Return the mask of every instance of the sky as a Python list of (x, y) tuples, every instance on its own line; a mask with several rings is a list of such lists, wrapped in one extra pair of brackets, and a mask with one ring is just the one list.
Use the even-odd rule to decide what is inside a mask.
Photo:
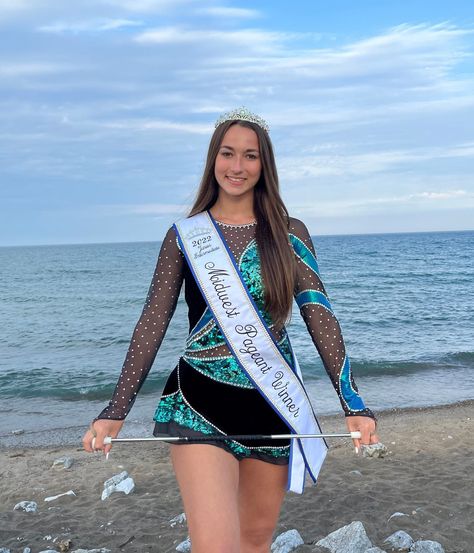
[(221, 113), (243, 105), (267, 120), (275, 152), (282, 196), (291, 215), (304, 221), (313, 235), (462, 230), (474, 229), (474, 9), (472, 1), (402, 0), (397, 2), (364, 0), (237, 1), (227, 0), (0, 0), (0, 246), (145, 241), (160, 241), (173, 221), (185, 216), (195, 197), (214, 123)]

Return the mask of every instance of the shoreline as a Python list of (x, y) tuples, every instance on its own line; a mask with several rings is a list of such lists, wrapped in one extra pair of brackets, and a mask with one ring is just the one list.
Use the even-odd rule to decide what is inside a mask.
[[(73, 447), (77, 443), (80, 445), (82, 436), (88, 426), (84, 424), (30, 431), (23, 431), (19, 434), (15, 434), (16, 429), (0, 434), (0, 450), (22, 449), (26, 448), (31, 449), (42, 449), (61, 446), (68, 447)], [(470, 406), (474, 406), (474, 399), (467, 399), (459, 401), (438, 405), (429, 406), (390, 408), (374, 412), (378, 420), (393, 415), (414, 414), (423, 412), (438, 411), (442, 411), (457, 407)], [(120, 437), (133, 437), (137, 430), (139, 437), (152, 436), (152, 422), (134, 421), (127, 419)], [(344, 420), (344, 415), (342, 410), (340, 414), (332, 414), (318, 415), (318, 419), (322, 426), (328, 424), (332, 426)], [(54, 431), (56, 439), (51, 438), (49, 442), (34, 443), (33, 437), (40, 436)], [(65, 438), (64, 444), (59, 441), (61, 437)], [(30, 443), (28, 436), (32, 437)]]
[[(472, 517), (474, 502), (471, 485), (474, 444), (469, 439), (474, 429), (474, 401), (470, 400), (456, 404), (426, 408), (392, 409), (378, 414), (380, 438), (389, 450), (385, 459), (369, 459), (355, 455), (350, 439), (333, 439), (316, 485), (307, 484), (303, 496), (287, 492), (274, 537), (295, 527), (306, 542), (294, 553), (311, 553), (317, 541), (336, 529), (357, 520), (362, 522), (372, 543), (387, 551), (384, 539), (397, 530), (405, 530), (415, 539), (428, 539), (440, 542), (447, 553), (468, 553), (472, 551)], [(107, 462), (101, 454), (87, 454), (80, 445), (4, 448), (0, 450), (0, 463), (3, 478), (0, 490), (0, 547), (10, 548), (13, 553), (22, 552), (28, 545), (34, 552), (56, 547), (58, 540), (72, 539), (72, 550), (80, 547), (87, 549), (106, 547), (113, 552), (170, 553), (187, 537), (186, 524), (171, 524), (172, 519), (184, 511), (169, 457), (168, 445), (161, 443), (148, 447), (132, 447), (116, 443)], [(101, 502), (101, 494), (105, 480), (124, 470), (135, 480), (135, 490), (129, 495), (118, 493)], [(321, 417), (325, 431), (336, 432), (344, 425), (340, 416)], [(13, 507), (22, 500), (36, 501), (39, 509), (34, 513), (14, 511)], [(65, 455), (74, 459), (70, 469), (52, 468), (53, 461)], [(77, 496), (64, 496), (48, 504), (44, 498), (73, 490)], [(405, 515), (390, 518), (396, 511)]]

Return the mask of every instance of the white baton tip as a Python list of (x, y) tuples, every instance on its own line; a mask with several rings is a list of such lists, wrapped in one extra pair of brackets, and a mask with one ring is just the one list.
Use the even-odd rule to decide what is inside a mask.
[(95, 437), (93, 437), (92, 440), (91, 445), (92, 449), (95, 449)]
[(112, 443), (112, 438), (110, 436), (106, 436), (103, 441), (104, 445), (108, 445)]
[(361, 432), (359, 431), (354, 431), (350, 433), (352, 439), (360, 439), (361, 437)]

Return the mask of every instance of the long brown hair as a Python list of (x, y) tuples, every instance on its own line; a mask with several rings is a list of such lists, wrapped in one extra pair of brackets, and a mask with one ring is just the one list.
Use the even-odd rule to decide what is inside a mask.
[(280, 329), (284, 325), (291, 310), (296, 276), (296, 262), (288, 240), (289, 215), (280, 195), (278, 177), (272, 145), (269, 136), (261, 127), (254, 123), (240, 120), (231, 120), (218, 125), (211, 138), (204, 171), (194, 204), (189, 213), (188, 217), (211, 208), (218, 198), (219, 188), (214, 171), (216, 159), (225, 134), (232, 125), (237, 124), (252, 129), (258, 136), (262, 167), (261, 176), (254, 189), (254, 212), (257, 220), (256, 233), (256, 241), (261, 264), (261, 273), (264, 286), (265, 309), (270, 315), (275, 329)]

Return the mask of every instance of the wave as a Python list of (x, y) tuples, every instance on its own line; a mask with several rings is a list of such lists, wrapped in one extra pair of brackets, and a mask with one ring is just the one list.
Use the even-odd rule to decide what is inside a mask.
[[(65, 401), (97, 400), (104, 401), (109, 400), (113, 392), (118, 376), (117, 372), (113, 374), (102, 371), (76, 371), (70, 373), (49, 367), (41, 367), (23, 370), (13, 370), (7, 373), (0, 373), (0, 398), (47, 398)], [(474, 352), (467, 351), (446, 354), (428, 359), (417, 360), (381, 361), (350, 361), (355, 377), (374, 377), (415, 375), (422, 372), (437, 370), (453, 371), (474, 368)], [(152, 370), (139, 394), (153, 394), (160, 393), (169, 374)], [(314, 372), (314, 367), (306, 369), (302, 362), (302, 369), (306, 380), (310, 381), (326, 378), (322, 364), (318, 370)]]

